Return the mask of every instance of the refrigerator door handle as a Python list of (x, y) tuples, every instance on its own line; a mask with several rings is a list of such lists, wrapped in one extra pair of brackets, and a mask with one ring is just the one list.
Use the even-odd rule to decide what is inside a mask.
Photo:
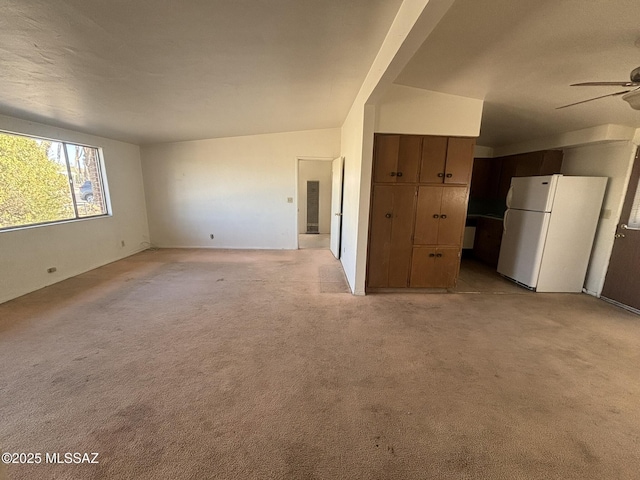
[(506, 198), (506, 205), (508, 209), (511, 208), (511, 204), (513, 193), (513, 185), (511, 185), (508, 191)]

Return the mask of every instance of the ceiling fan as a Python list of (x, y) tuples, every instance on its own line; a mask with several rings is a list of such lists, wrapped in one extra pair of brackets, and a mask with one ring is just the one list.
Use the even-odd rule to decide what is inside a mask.
[(630, 81), (612, 82), (588, 82), (573, 84), (569, 86), (609, 86), (632, 87), (622, 91), (600, 96), (558, 107), (555, 109), (561, 109), (593, 101), (602, 98), (618, 96), (622, 95), (622, 99), (628, 102), (631, 107), (636, 110), (640, 110), (640, 66), (630, 72)]

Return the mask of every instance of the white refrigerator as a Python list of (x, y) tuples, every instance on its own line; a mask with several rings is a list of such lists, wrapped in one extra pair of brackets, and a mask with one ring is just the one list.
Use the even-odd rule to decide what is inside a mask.
[(501, 246), (497, 270), (502, 275), (530, 289), (540, 292), (581, 292), (584, 282), (607, 182), (607, 177), (552, 176), (513, 177), (507, 199), (507, 209), (505, 213)]

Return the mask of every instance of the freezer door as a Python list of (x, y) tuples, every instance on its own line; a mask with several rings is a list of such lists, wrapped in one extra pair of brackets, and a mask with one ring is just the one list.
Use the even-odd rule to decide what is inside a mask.
[(521, 177), (513, 177), (511, 181), (511, 186), (506, 199), (507, 207), (511, 209), (527, 210), (543, 212), (547, 212), (551, 211), (556, 190), (559, 175), (553, 175), (549, 176)]
[(539, 274), (541, 261), (551, 213), (516, 210), (508, 209), (505, 215), (504, 222), (504, 229), (497, 269), (499, 273), (531, 288), (536, 288)]

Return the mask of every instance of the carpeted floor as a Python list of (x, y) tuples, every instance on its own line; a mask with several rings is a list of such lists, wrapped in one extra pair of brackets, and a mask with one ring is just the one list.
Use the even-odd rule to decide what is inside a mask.
[[(350, 296), (339, 265), (327, 250), (269, 251), (164, 250), (148, 251), (0, 305), (0, 450), (17, 452), (99, 452), (97, 464), (8, 465), (9, 479), (428, 479), (634, 479), (640, 477), (640, 318), (582, 294), (532, 294), (496, 278), (484, 282), (479, 268), (473, 268), (457, 293)], [(484, 292), (472, 285), (488, 285)]]

